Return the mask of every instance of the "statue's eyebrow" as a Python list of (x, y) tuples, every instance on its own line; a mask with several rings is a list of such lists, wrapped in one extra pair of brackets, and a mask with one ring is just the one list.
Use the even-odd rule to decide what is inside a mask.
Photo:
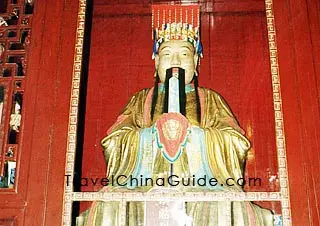
[(186, 48), (192, 52), (193, 50), (188, 46), (182, 46), (182, 48)]
[(162, 48), (160, 47), (159, 51), (161, 51), (167, 48), (171, 49), (171, 47), (170, 46), (167, 46), (163, 47)]

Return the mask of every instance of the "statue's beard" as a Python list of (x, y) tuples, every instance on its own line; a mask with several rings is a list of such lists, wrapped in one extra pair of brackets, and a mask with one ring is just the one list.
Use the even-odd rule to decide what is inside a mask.
[[(178, 68), (179, 90), (179, 101), (180, 113), (185, 116), (186, 116), (186, 102), (185, 81), (185, 70), (181, 68)], [(165, 90), (163, 104), (162, 113), (168, 113), (169, 93), (169, 79), (173, 77), (173, 68), (170, 68), (166, 70), (166, 76), (165, 80), (164, 85)], [(153, 93), (152, 103), (150, 115), (151, 115), (151, 120), (153, 120), (158, 96), (158, 84), (160, 81), (158, 73), (155, 80), (155, 81)], [(201, 118), (201, 111), (199, 95), (198, 90), (198, 82), (197, 77), (198, 76), (194, 75), (193, 79), (196, 97), (197, 119), (200, 124)]]
[[(186, 102), (185, 83), (185, 70), (181, 68), (177, 68), (178, 70), (179, 90), (179, 99), (180, 113), (185, 116), (186, 114)], [(166, 70), (166, 76), (164, 84), (165, 92), (165, 94), (163, 106), (163, 113), (168, 113), (169, 94), (170, 92), (169, 79), (173, 77), (173, 68), (170, 68)]]

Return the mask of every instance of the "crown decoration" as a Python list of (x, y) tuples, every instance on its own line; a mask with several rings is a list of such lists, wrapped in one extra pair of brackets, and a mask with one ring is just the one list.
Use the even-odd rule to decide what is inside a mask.
[(200, 40), (200, 10), (199, 5), (191, 5), (187, 6), (183, 5), (152, 5), (152, 24), (154, 45), (153, 50), (153, 60), (158, 51), (160, 45), (164, 42), (172, 40), (180, 40), (187, 41), (193, 45), (197, 53), (202, 57), (202, 46)]

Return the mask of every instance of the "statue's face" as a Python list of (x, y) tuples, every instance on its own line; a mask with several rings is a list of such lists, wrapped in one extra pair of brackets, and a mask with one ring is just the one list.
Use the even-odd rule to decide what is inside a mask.
[(198, 60), (198, 56), (195, 52), (194, 47), (190, 43), (186, 41), (176, 40), (165, 42), (160, 46), (158, 55), (156, 55), (155, 62), (156, 69), (158, 73), (161, 83), (165, 81), (166, 74), (166, 70), (173, 67), (179, 67), (185, 70), (185, 83), (188, 84), (192, 81), (197, 65)]

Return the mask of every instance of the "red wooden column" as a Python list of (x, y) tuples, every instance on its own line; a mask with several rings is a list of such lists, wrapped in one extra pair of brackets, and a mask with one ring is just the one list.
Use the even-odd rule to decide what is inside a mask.
[(289, 180), (291, 207), (293, 225), (319, 225), (320, 179), (319, 175), (320, 171), (320, 140), (319, 142), (320, 130), (319, 81), (320, 70), (319, 65), (319, 58), (320, 54), (319, 49), (320, 43), (319, 36), (320, 22), (318, 13), (320, 9), (320, 3), (314, 0), (306, 1), (299, 0), (295, 1), (285, 0), (287, 1), (274, 1), (275, 18), (277, 33), (277, 40), (279, 55), (279, 62), (285, 127), (287, 148), (287, 153)]
[(60, 225), (62, 217), (63, 186), (64, 180), (65, 157), (67, 138), (67, 130), (71, 81), (73, 64), (74, 45), (76, 33), (76, 25), (78, 5), (78, 0), (73, 0), (59, 1), (50, 0), (46, 1), (36, 1), (31, 44), (31, 49), (29, 59), (28, 71), (30, 76), (27, 81), (27, 86), (25, 94), (26, 100), (24, 133), (23, 146), (23, 152), (29, 155), (22, 155), (21, 164), (21, 172), (20, 179), (25, 182), (21, 188), (25, 193), (23, 198), (25, 206), (24, 224), (20, 223), (17, 225), (40, 225), (53, 226)]

